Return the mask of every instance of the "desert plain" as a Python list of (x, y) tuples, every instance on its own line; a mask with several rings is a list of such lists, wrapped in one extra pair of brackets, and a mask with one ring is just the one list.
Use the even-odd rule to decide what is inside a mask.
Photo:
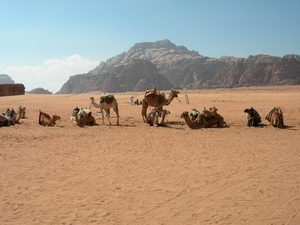
[[(26, 118), (20, 120), (20, 124), (0, 128), (1, 137), (0, 160), (0, 225), (101, 224), (171, 225), (182, 224), (251, 224), (255, 225), (266, 224), (300, 224), (300, 86), (273, 87), (180, 91), (179, 100), (175, 99), (166, 108), (172, 113), (166, 116), (165, 126), (155, 127), (143, 123), (141, 115), (141, 105), (129, 105), (130, 96), (142, 100), (144, 93), (113, 93), (118, 102), (120, 117), (120, 125), (116, 126), (116, 115), (111, 111), (112, 125), (102, 124), (102, 117), (97, 108), (91, 108), (98, 125), (79, 127), (69, 121), (74, 107), (90, 107), (89, 95), (99, 101), (100, 92), (74, 95), (37, 95), (29, 94), (14, 96), (0, 97), (0, 113), (9, 108), (26, 107)], [(218, 113), (224, 117), (228, 127), (214, 128), (190, 129), (180, 117), (181, 112), (195, 108), (200, 110), (214, 106), (218, 109)], [(285, 129), (271, 127), (264, 117), (274, 107), (281, 107), (283, 111)], [(244, 109), (253, 106), (263, 118), (259, 127), (248, 127)], [(45, 127), (38, 124), (39, 109), (51, 115), (57, 114), (62, 118), (52, 127)]]

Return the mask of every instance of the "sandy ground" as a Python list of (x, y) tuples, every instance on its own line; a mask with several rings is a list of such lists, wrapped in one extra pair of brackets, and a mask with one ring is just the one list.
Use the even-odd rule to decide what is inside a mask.
[[(75, 95), (31, 95), (0, 97), (0, 112), (4, 112), (8, 107), (17, 109), (21, 105), (27, 108), (26, 118), (14, 126), (0, 128), (1, 137), (0, 162), (0, 225), (65, 224), (152, 224), (255, 224), (300, 224), (300, 86), (291, 87), (251, 88), (221, 90), (183, 91), (179, 94), (180, 102), (175, 99), (167, 108), (172, 113), (166, 117), (165, 127), (152, 127), (142, 122), (141, 107), (129, 105), (129, 96), (142, 99), (144, 93), (114, 93), (119, 104), (120, 126), (116, 126), (116, 117), (112, 110), (112, 126), (103, 125), (101, 117), (96, 108), (92, 109), (98, 125), (79, 127), (69, 121), (73, 108), (90, 106), (89, 96), (93, 96), (99, 101), (99, 93), (94, 93)], [(181, 112), (195, 108), (201, 110), (215, 105), (230, 127), (222, 128), (190, 129), (180, 117)], [(243, 110), (252, 106), (264, 117), (275, 105), (283, 108), (286, 129), (271, 128), (264, 118), (260, 127), (246, 127), (246, 115)], [(58, 114), (62, 119), (53, 127), (44, 127), (38, 124), (38, 115), (39, 109), (51, 115)], [(189, 104), (186, 104), (185, 95), (189, 96)]]

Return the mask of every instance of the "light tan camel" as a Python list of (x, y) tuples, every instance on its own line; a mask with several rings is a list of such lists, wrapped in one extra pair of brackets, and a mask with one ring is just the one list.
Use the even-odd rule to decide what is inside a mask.
[[(19, 109), (21, 113), (20, 116), (20, 118), (25, 118), (26, 110), (25, 112), (26, 108), (26, 107), (19, 106), (18, 110)], [(18, 114), (18, 113), (17, 112), (17, 114)]]
[(39, 124), (43, 126), (53, 126), (57, 123), (54, 123), (58, 120), (62, 118), (61, 117), (57, 115), (53, 115), (52, 118), (46, 113), (42, 113), (44, 112), (38, 111), (40, 112), (39, 117)]
[(265, 119), (269, 121), (269, 125), (271, 125), (275, 127), (282, 128), (284, 127), (284, 124), (283, 113), (280, 107), (275, 107), (266, 115)]
[(195, 120), (191, 120), (191, 118), (189, 112), (186, 111), (182, 113), (180, 117), (184, 119), (187, 125), (191, 128), (206, 128), (214, 126), (221, 127), (226, 126), (226, 124), (223, 117), (219, 114), (215, 117), (210, 118), (212, 119), (206, 120), (205, 114), (199, 114)]
[(92, 115), (92, 111), (89, 109), (79, 109), (78, 107), (74, 109), (72, 114), (71, 119), (70, 121), (73, 122), (75, 121), (76, 124), (81, 127), (84, 125), (92, 125), (96, 124), (95, 118)]
[(174, 98), (177, 97), (180, 92), (172, 89), (167, 99), (164, 94), (159, 94), (161, 93), (157, 92), (155, 88), (154, 89), (148, 90), (146, 92), (142, 101), (142, 110), (141, 114), (144, 122), (147, 122), (147, 110), (148, 106), (151, 106), (160, 111), (162, 111), (163, 106), (165, 105), (169, 105)]
[(148, 114), (147, 119), (147, 123), (151, 125), (149, 126), (160, 126), (164, 125), (165, 116), (168, 114), (170, 114), (170, 111), (169, 111), (165, 109), (164, 109), (161, 111), (160, 111), (157, 109), (152, 109), (152, 111)]
[(11, 109), (11, 110), (8, 108), (5, 113), (4, 115), (8, 121), (9, 121), (11, 125), (14, 125), (15, 123), (19, 123), (19, 121), (21, 118), (22, 108), (19, 107), (17, 113), (13, 110), (15, 109)]
[[(114, 108), (113, 109), (117, 117), (117, 123), (115, 124), (119, 125), (119, 118), (118, 105), (117, 101), (114, 96), (115, 95), (109, 94), (104, 94), (100, 96), (100, 100), (98, 104), (94, 101), (94, 97), (90, 97), (91, 103), (91, 105), (92, 105), (97, 108), (100, 108), (100, 112), (101, 110), (103, 125), (104, 123), (104, 117), (103, 110), (105, 110), (107, 119), (108, 119), (109, 123), (109, 125), (111, 125), (110, 116), (110, 108)], [(91, 108), (91, 106), (89, 107)]]

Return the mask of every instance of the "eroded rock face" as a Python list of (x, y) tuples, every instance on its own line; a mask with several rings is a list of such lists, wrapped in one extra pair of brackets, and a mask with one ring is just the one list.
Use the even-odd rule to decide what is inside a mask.
[(171, 84), (166, 77), (159, 74), (157, 68), (149, 60), (133, 59), (127, 63), (116, 66), (105, 71), (98, 75), (91, 73), (80, 75), (72, 76), (63, 86), (60, 91), (55, 94), (75, 94), (93, 91), (114, 92), (139, 91), (146, 91), (145, 87), (150, 88), (157, 86), (161, 90), (167, 90), (172, 88)]
[(219, 58), (210, 58), (199, 54), (198, 52), (189, 50), (183, 46), (177, 46), (168, 40), (162, 40), (164, 41), (137, 43), (127, 51), (100, 63), (97, 67), (85, 74), (73, 76), (66, 82), (58, 93), (59, 94), (82, 93), (92, 91), (118, 92), (129, 91), (143, 91), (156, 85), (159, 90), (168, 89), (173, 87), (185, 89), (226, 88), (249, 86), (253, 86), (299, 84), (299, 64), (300, 60), (299, 55), (292, 54), (282, 57), (271, 56), (262, 54), (251, 56), (247, 58), (239, 58), (231, 56), (223, 56)]
[(36, 88), (30, 91), (29, 94), (51, 94), (53, 93), (48, 90), (43, 89), (45, 88), (38, 87), (40, 88)]
[(25, 91), (25, 88), (23, 84), (0, 84), (0, 96), (5, 96), (20, 95), (24, 95)]
[(259, 86), (267, 86), (290, 85), (300, 85), (300, 60), (299, 55), (287, 55), (283, 57), (277, 57), (262, 55), (258, 55), (256, 56), (250, 56), (246, 59), (241, 59), (227, 68), (219, 70), (217, 74), (210, 80), (206, 81), (201, 87), (208, 88), (229, 88), (236, 87)]

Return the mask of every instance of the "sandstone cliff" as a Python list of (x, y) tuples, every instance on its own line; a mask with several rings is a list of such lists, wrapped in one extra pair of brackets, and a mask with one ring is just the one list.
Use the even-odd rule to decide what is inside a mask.
[(234, 63), (228, 68), (223, 69), (219, 70), (217, 74), (211, 79), (205, 82), (197, 88), (230, 88), (234, 87), (257, 86), (267, 86), (290, 85), (300, 85), (300, 60), (299, 55), (286, 55), (282, 57), (277, 57), (265, 55), (257, 55), (255, 56), (250, 56), (246, 59), (243, 58)]
[(19, 95), (24, 95), (25, 92), (25, 88), (23, 84), (0, 84), (0, 96), (4, 96)]
[[(287, 55), (281, 58), (276, 56), (262, 55), (249, 56), (248, 58), (239, 58), (231, 56), (223, 56), (219, 58), (210, 58), (199, 54), (198, 52), (189, 50), (183, 46), (177, 46), (168, 40), (162, 40), (164, 41), (137, 43), (127, 51), (100, 63), (97, 67), (85, 74), (71, 76), (58, 93), (58, 94), (81, 93), (92, 91), (120, 92), (127, 91), (143, 91), (155, 85), (161, 90), (173, 88), (171, 87), (186, 89), (221, 88), (226, 88), (246, 86), (279, 85), (294, 84), (299, 84), (300, 69), (299, 68), (299, 55)], [(131, 61), (139, 59), (143, 61)]]
[(96, 74), (90, 72), (86, 74), (71, 76), (67, 82), (63, 86), (60, 91), (55, 94), (75, 94), (93, 91), (114, 92), (139, 91), (144, 91), (148, 88), (155, 86), (162, 90), (170, 89), (172, 86), (167, 78), (159, 74), (157, 68), (148, 60), (132, 59), (128, 61), (130, 62), (111, 67), (101, 73)]

